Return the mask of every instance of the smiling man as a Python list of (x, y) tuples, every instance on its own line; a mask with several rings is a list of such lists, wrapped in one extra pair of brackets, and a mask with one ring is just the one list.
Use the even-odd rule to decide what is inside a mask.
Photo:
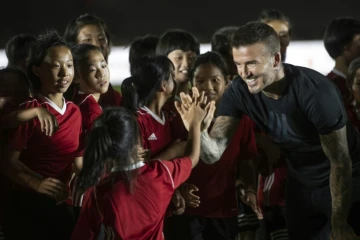
[(340, 93), (334, 85), (318, 72), (305, 68), (282, 63), (281, 58), (279, 38), (273, 28), (264, 23), (258, 22), (251, 22), (238, 29), (232, 40), (233, 56), (240, 77), (236, 79), (225, 92), (218, 108), (218, 116), (210, 133), (202, 132), (201, 159), (210, 164), (218, 161), (237, 127), (242, 114), (248, 115), (280, 147), (287, 157), (289, 172), (287, 180), (286, 199), (286, 215), (290, 239), (330, 239), (330, 230), (332, 239), (355, 239), (354, 231), (359, 235), (359, 223), (355, 224), (353, 216), (359, 216), (360, 148), (360, 139), (348, 121)]

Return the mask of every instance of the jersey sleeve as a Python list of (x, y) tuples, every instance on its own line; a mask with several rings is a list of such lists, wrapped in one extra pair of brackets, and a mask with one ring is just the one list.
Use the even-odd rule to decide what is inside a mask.
[[(30, 120), (25, 123), (20, 125), (9, 132), (9, 144), (8, 146), (10, 151), (20, 151), (24, 150), (27, 144), (33, 133), (39, 125), (39, 121), (35, 118), (31, 120)], [(36, 100), (34, 100), (27, 103), (20, 105), (19, 110), (28, 109), (32, 108), (39, 107), (42, 105), (38, 104)], [(40, 130), (40, 128), (36, 130)]]
[(149, 143), (148, 143), (147, 139), (146, 126), (146, 122), (144, 118), (144, 117), (141, 116), (141, 114), (138, 114), (137, 120), (138, 122), (140, 133), (141, 141), (143, 145), (142, 147), (145, 149), (150, 149)]
[(305, 102), (302, 102), (304, 109), (303, 109), (309, 120), (313, 123), (319, 134), (328, 134), (333, 131), (338, 130), (345, 126), (348, 120), (346, 111), (343, 104), (343, 100), (341, 95), (339, 91), (333, 83), (329, 81), (326, 77), (322, 77), (325, 79), (320, 79), (316, 85), (311, 87), (309, 91), (303, 93), (306, 97), (303, 98)]
[(232, 117), (239, 118), (242, 116), (242, 112), (239, 107), (241, 106), (241, 95), (238, 88), (241, 87), (240, 84), (241, 79), (237, 79), (228, 86), (228, 87), (221, 98), (219, 105), (218, 104), (216, 115), (219, 116), (227, 116)]
[(80, 215), (72, 235), (72, 240), (81, 239), (86, 239), (93, 240), (97, 239), (100, 232), (102, 217), (100, 213), (99, 204), (95, 195), (95, 191), (92, 189), (85, 195), (88, 195), (81, 209)]
[(93, 123), (96, 119), (97, 118), (102, 114), (102, 110), (100, 106), (96, 102), (86, 101), (85, 103), (80, 105), (79, 107), (81, 112), (83, 125), (83, 129), (85, 133), (86, 134), (89, 130), (90, 132)]
[(242, 130), (241, 134), (240, 151), (240, 159), (252, 159), (259, 155), (258, 154), (254, 128), (255, 124), (254, 123), (248, 116), (244, 115), (243, 116), (239, 124), (239, 126)]
[(176, 158), (172, 160), (168, 161), (161, 161), (159, 160), (165, 171), (168, 177), (168, 179), (172, 186), (174, 190), (177, 188), (184, 182), (189, 178), (191, 171), (192, 167), (192, 163), (190, 158), (188, 157), (184, 157), (182, 158)]

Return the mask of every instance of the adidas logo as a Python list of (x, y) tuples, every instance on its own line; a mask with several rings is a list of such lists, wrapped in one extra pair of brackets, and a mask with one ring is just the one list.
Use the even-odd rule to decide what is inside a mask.
[(148, 139), (149, 140), (157, 140), (157, 138), (155, 134), (153, 132)]

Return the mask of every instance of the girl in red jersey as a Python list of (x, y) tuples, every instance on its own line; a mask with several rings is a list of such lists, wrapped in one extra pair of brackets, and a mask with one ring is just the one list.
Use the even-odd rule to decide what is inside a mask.
[[(239, 123), (238, 129), (229, 145), (220, 159), (215, 164), (207, 164), (201, 161), (194, 169), (186, 183), (182, 188), (182, 193), (187, 201), (188, 205), (183, 215), (176, 217), (175, 224), (175, 229), (173, 239), (201, 239), (234, 240), (237, 234), (237, 205), (236, 188), (235, 184), (236, 180), (236, 169), (238, 162), (252, 159), (257, 156), (257, 149), (253, 127), (253, 123), (247, 116), (243, 116)], [(229, 76), (225, 62), (218, 53), (212, 52), (208, 52), (199, 56), (194, 62), (190, 71), (190, 76), (193, 84), (200, 92), (204, 91), (207, 98), (218, 103), (227, 86)], [(252, 191), (256, 191), (254, 185)], [(206, 126), (202, 129), (206, 130)]]
[[(99, 47), (107, 63), (108, 59), (111, 49), (111, 36), (108, 30), (107, 26), (103, 20), (93, 15), (88, 14), (84, 14), (73, 20), (67, 25), (64, 35), (65, 40), (71, 43), (76, 44), (90, 44)], [(121, 97), (120, 93), (113, 88), (110, 83), (108, 91), (102, 94), (99, 100), (99, 104), (104, 107), (109, 106), (119, 106), (121, 101)], [(66, 95), (71, 101), (78, 90), (72, 87), (68, 90), (70, 90)]]
[[(108, 89), (110, 76), (108, 65), (100, 49), (94, 45), (86, 44), (78, 44), (73, 49), (75, 70), (75, 79), (74, 81), (77, 85), (78, 90), (73, 102), (79, 106), (82, 116), (82, 128), (83, 132), (82, 137), (85, 142), (86, 134), (90, 131), (93, 121), (102, 114), (102, 109), (98, 102), (101, 94), (106, 93)], [(72, 197), (76, 216), (79, 213), (82, 201), (82, 195), (77, 192), (76, 189), (72, 189)], [(77, 162), (75, 165), (75, 172), (78, 172), (82, 166), (82, 162)]]
[[(20, 110), (16, 111), (18, 105), (30, 98), (30, 83), (25, 73), (20, 69), (13, 67), (8, 67), (0, 69), (0, 169), (3, 169), (3, 151), (7, 144), (9, 128), (15, 128), (20, 124), (28, 121), (36, 117), (38, 118), (41, 124), (41, 128), (44, 133), (49, 136), (57, 129), (51, 128), (46, 124), (50, 124), (55, 127), (57, 123), (55, 117), (43, 108), (36, 108)], [(11, 190), (12, 183), (4, 176), (0, 174), (0, 239), (3, 239), (3, 234), (4, 212)]]
[(69, 195), (68, 184), (70, 180), (72, 165), (79, 152), (79, 138), (81, 131), (81, 114), (79, 109), (74, 103), (65, 101), (63, 94), (72, 82), (74, 74), (73, 59), (70, 46), (53, 30), (38, 37), (30, 52), (28, 67), (28, 75), (36, 93), (35, 98), (21, 105), (22, 109), (41, 107), (45, 108), (55, 116), (60, 129), (50, 137), (42, 134), (39, 121), (35, 119), (20, 126), (11, 134), (8, 152), (4, 165), (4, 173), (15, 183), (11, 197), (11, 201), (7, 209), (5, 220), (5, 236), (10, 239), (69, 239), (74, 225), (74, 221), (71, 207), (65, 203)]
[[(205, 116), (206, 112), (203, 108), (205, 99), (203, 95), (199, 101), (195, 100), (190, 107), (181, 109), (190, 123), (189, 136), (184, 157), (180, 158), (175, 158), (169, 161), (154, 160), (145, 163), (137, 159), (137, 147), (140, 137), (140, 127), (132, 112), (124, 108), (107, 109), (95, 122), (93, 128), (90, 132), (88, 144), (84, 156), (84, 165), (79, 177), (79, 187), (84, 190), (89, 188), (87, 196), (74, 232), (72, 238), (78, 240), (85, 239), (89, 240), (94, 239), (118, 239), (159, 240), (164, 238), (162, 232), (166, 209), (176, 188), (188, 178), (192, 168), (197, 164), (199, 158), (200, 144), (200, 125)], [(214, 104), (207, 105), (214, 110)], [(103, 174), (108, 177), (102, 178)]]
[[(186, 31), (179, 29), (173, 29), (165, 32), (160, 38), (156, 48), (156, 54), (168, 57), (174, 65), (174, 78), (176, 82), (175, 99), (179, 101), (180, 99), (179, 95), (181, 92), (188, 93), (189, 91), (189, 72), (191, 65), (196, 58), (200, 53), (200, 45), (196, 38), (190, 33)], [(186, 140), (187, 136), (187, 131), (183, 125), (181, 118), (177, 112), (174, 106), (174, 100), (172, 99), (166, 103), (164, 107), (172, 116), (173, 120), (171, 124), (171, 130), (174, 137), (182, 140)]]
[(169, 59), (163, 56), (157, 56), (153, 57), (146, 57), (136, 63), (140, 67), (134, 67), (135, 71), (133, 76), (128, 78), (123, 81), (122, 86), (123, 100), (121, 105), (136, 113), (138, 122), (140, 127), (142, 145), (146, 149), (150, 149), (150, 158), (170, 159), (183, 154), (185, 142), (171, 144), (175, 139), (171, 136), (170, 125), (171, 118), (163, 108), (165, 104), (174, 94), (175, 89), (174, 74), (174, 69), (173, 65)]

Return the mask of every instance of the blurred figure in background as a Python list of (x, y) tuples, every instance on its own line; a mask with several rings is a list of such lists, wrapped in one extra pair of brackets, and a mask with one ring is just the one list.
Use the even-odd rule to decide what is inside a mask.
[(232, 48), (230, 44), (232, 36), (236, 31), (239, 28), (235, 26), (227, 26), (229, 27), (224, 27), (217, 30), (213, 35), (211, 41), (211, 50), (220, 54), (225, 61), (228, 67), (229, 74), (230, 80), (232, 80), (238, 75), (236, 66), (233, 60), (232, 52)]
[(18, 67), (21, 69), (26, 72), (27, 61), (29, 54), (29, 53), (31, 46), (35, 41), (35, 37), (31, 35), (27, 34), (18, 34), (20, 35), (16, 35), (10, 39), (9, 40), (6, 44), (5, 49), (6, 56), (8, 60), (8, 66), (13, 67)]
[(135, 72), (137, 72), (138, 71), (134, 70), (133, 71), (134, 63), (143, 57), (150, 57), (155, 55), (156, 49), (157, 44), (159, 40), (159, 37), (152, 35), (146, 35), (144, 36), (135, 38), (135, 40), (130, 44), (129, 55), (130, 72), (132, 76)]
[(351, 93), (346, 85), (346, 79), (348, 76), (348, 68), (351, 61), (360, 56), (360, 22), (351, 17), (342, 17), (334, 19), (330, 22), (326, 29), (324, 37), (324, 44), (326, 49), (328, 53), (335, 61), (335, 65), (333, 69), (327, 76), (330, 80), (332, 80), (339, 89), (343, 97), (345, 105), (349, 104), (351, 96)]
[(280, 11), (276, 9), (266, 9), (261, 12), (261, 14), (259, 20), (265, 23), (270, 26), (276, 31), (278, 35), (280, 40), (280, 44), (281, 48), (280, 47), (281, 59), (284, 63), (286, 59), (286, 51), (288, 46), (289, 46), (292, 29), (291, 24), (288, 18)]

